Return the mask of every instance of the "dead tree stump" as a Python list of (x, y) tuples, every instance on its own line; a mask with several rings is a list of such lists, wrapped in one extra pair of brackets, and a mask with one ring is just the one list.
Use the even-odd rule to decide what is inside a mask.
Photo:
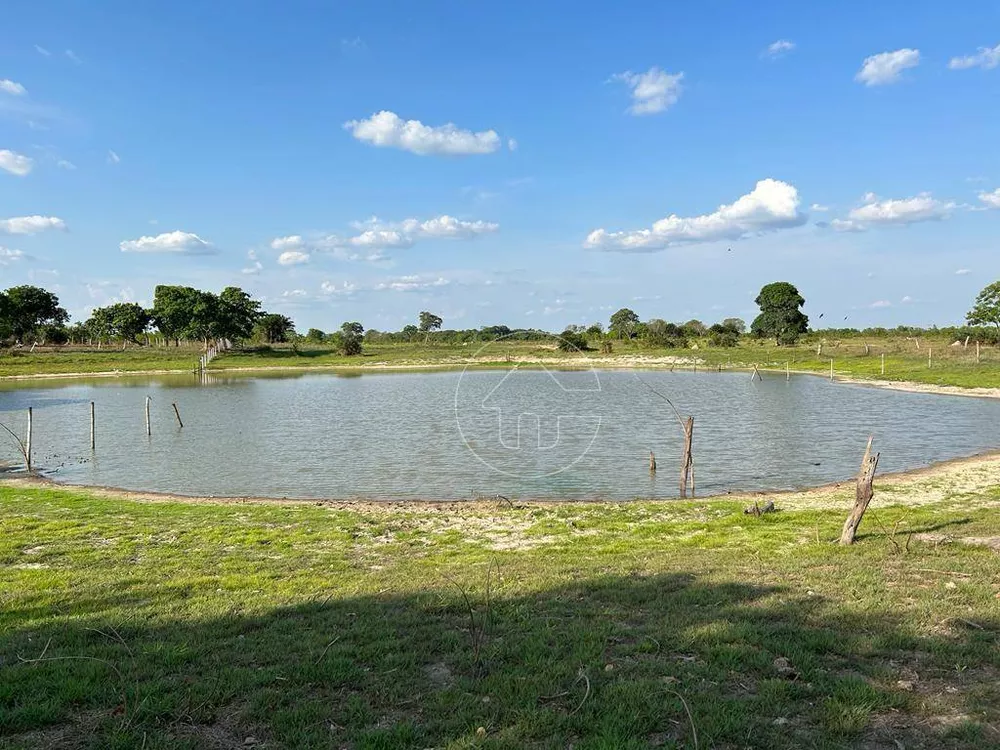
[(684, 446), (681, 465), (680, 488), (680, 497), (686, 498), (689, 479), (691, 483), (691, 496), (694, 497), (695, 490), (692, 451), (693, 429), (694, 421), (693, 417), (689, 417), (684, 424)]
[(870, 436), (857, 478), (855, 503), (851, 512), (845, 522), (839, 542), (842, 545), (853, 545), (858, 528), (874, 494), (872, 486), (880, 455), (879, 453), (871, 453), (873, 438)]

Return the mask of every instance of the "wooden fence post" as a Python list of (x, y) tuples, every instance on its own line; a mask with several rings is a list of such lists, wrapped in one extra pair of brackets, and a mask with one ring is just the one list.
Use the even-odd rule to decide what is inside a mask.
[(884, 351), (881, 355), (881, 375), (885, 375), (885, 356)]
[(150, 404), (151, 398), (147, 395), (145, 399), (145, 421), (147, 436), (151, 436), (150, 413)]
[(680, 494), (682, 498), (687, 498), (687, 489), (689, 477), (691, 481), (691, 496), (694, 497), (695, 490), (692, 453), (693, 428), (694, 422), (693, 417), (689, 417), (684, 424), (684, 431), (685, 435), (681, 469), (680, 486)]
[(789, 363), (790, 362), (786, 361), (786, 382), (790, 380), (790, 374)]
[(172, 403), (172, 405), (179, 427), (183, 428), (183, 423), (180, 416), (177, 405), (176, 403)]
[(844, 524), (839, 542), (842, 545), (853, 545), (858, 528), (874, 494), (872, 485), (880, 456), (879, 452), (872, 455), (871, 450), (874, 436), (870, 436), (857, 478), (855, 503)]
[(980, 343), (977, 339), (976, 344), (976, 360), (977, 364), (980, 363)]
[(95, 410), (95, 402), (91, 400), (90, 405), (90, 444), (91, 450), (95, 450), (96, 419)]
[(29, 473), (32, 469), (32, 447), (33, 411), (32, 407), (28, 407), (27, 412), (27, 427), (25, 449), (25, 458), (26, 468)]
[(649, 469), (650, 473), (655, 473), (657, 468), (654, 452), (650, 451), (649, 458)]
[(830, 380), (833, 381), (834, 379), (834, 361), (831, 357), (830, 364)]

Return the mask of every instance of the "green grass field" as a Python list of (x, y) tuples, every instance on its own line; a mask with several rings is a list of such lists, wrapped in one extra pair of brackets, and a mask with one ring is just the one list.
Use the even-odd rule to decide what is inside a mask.
[(398, 507), (142, 502), (63, 489), (0, 486), (0, 748), (578, 748), (1000, 748), (1000, 556), (989, 545), (1000, 547), (1000, 481), (994, 464), (989, 482), (971, 487), (957, 474), (877, 487), (877, 496), (854, 548), (834, 545), (850, 502), (850, 491), (778, 497), (779, 513), (748, 518), (735, 500), (625, 504), (403, 506)]
[[(792, 370), (828, 373), (832, 358), (836, 375), (965, 387), (1000, 387), (1000, 349), (983, 346), (978, 363), (973, 345), (966, 349), (940, 337), (924, 337), (918, 350), (912, 340), (895, 338), (867, 340), (856, 338), (825, 340), (821, 354), (817, 354), (818, 336), (811, 336), (795, 347), (780, 347), (748, 339), (733, 349), (710, 348), (700, 341), (698, 349), (653, 349), (629, 342), (614, 342), (611, 356), (594, 350), (568, 354), (547, 342), (514, 342), (498, 344), (366, 344), (362, 357), (344, 357), (329, 347), (304, 343), (231, 351), (215, 359), (209, 368), (214, 371), (253, 368), (362, 368), (439, 366), (443, 367), (482, 366), (508, 366), (508, 361), (609, 366), (665, 366), (648, 361), (670, 357), (702, 360), (702, 366), (732, 368), (764, 367), (783, 370), (786, 362)], [(194, 371), (201, 352), (196, 346), (175, 348), (85, 349), (74, 348), (0, 354), (0, 377), (71, 373), (134, 373), (159, 370)], [(881, 355), (885, 353), (885, 372), (883, 376)], [(932, 358), (928, 366), (928, 347)]]

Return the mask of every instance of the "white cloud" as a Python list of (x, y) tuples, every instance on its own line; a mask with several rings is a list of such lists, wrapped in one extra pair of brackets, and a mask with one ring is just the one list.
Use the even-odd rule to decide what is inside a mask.
[(984, 191), (979, 193), (979, 200), (986, 204), (988, 207), (1000, 209), (1000, 187), (991, 192)]
[(635, 73), (628, 71), (612, 76), (612, 80), (623, 81), (631, 90), (632, 104), (628, 111), (634, 115), (641, 115), (657, 113), (665, 110), (678, 101), (682, 88), (683, 72), (676, 74), (669, 74), (655, 66), (645, 73)]
[(978, 67), (985, 69), (992, 69), (1000, 66), (1000, 43), (992, 48), (984, 47), (980, 47), (976, 54), (972, 55), (952, 58), (949, 63), (948, 67), (953, 70), (957, 70)]
[(467, 155), (492, 153), (500, 149), (501, 139), (494, 130), (476, 132), (461, 129), (450, 123), (440, 126), (428, 126), (417, 120), (403, 120), (393, 112), (387, 110), (379, 112), (364, 120), (352, 120), (343, 125), (357, 139), (375, 146), (397, 148), (421, 155)]
[(252, 262), (250, 266), (242, 268), (240, 272), (246, 275), (258, 275), (263, 268), (262, 264), (258, 259), (256, 251), (250, 248), (247, 253), (248, 260)]
[(289, 250), (280, 254), (278, 258), (278, 264), (286, 266), (299, 265), (304, 264), (309, 262), (310, 258), (309, 254), (304, 252)]
[(0, 220), (0, 232), (11, 234), (20, 234), (29, 235), (48, 230), (66, 230), (66, 224), (61, 218), (33, 215), (31, 216), (17, 217)]
[(320, 286), (321, 292), (328, 295), (349, 295), (357, 291), (357, 287), (353, 282), (345, 281), (339, 286), (335, 282), (323, 281)]
[(823, 204), (813, 203), (810, 207), (811, 211), (821, 212), (825, 212), (829, 210), (829, 206), (821, 205)]
[(418, 291), (447, 286), (452, 282), (444, 277), (431, 278), (414, 275), (404, 276), (378, 283), (372, 288), (376, 291), (399, 291), (403, 292)]
[(795, 43), (787, 40), (777, 40), (769, 45), (762, 54), (763, 57), (776, 58), (794, 50), (796, 46)]
[(692, 217), (669, 216), (654, 223), (651, 229), (608, 233), (605, 229), (596, 229), (587, 236), (584, 247), (601, 250), (624, 252), (650, 252), (685, 243), (701, 243), (722, 240), (733, 240), (748, 236), (802, 225), (807, 217), (798, 210), (800, 201), (797, 188), (787, 183), (769, 178), (758, 182), (751, 192), (709, 214)]
[(36, 44), (34, 47), (38, 53), (48, 58), (51, 54), (48, 50)]
[(120, 158), (118, 154), (113, 150), (108, 150), (107, 157), (107, 163), (112, 164), (116, 164), (120, 163)]
[(8, 79), (0, 79), (0, 91), (12, 95), (17, 96), (24, 95), (26, 91), (25, 87), (18, 83)]
[(850, 211), (847, 220), (833, 220), (830, 225), (839, 231), (862, 231), (874, 225), (905, 225), (925, 221), (943, 220), (949, 217), (951, 210), (957, 206), (954, 202), (944, 202), (933, 198), (930, 193), (925, 192), (910, 198), (880, 200), (872, 193), (866, 194), (863, 205)]
[(516, 151), (518, 147), (518, 142), (513, 138), (509, 138), (507, 144), (509, 151)]
[(955, 271), (955, 275), (967, 275), (971, 273), (971, 269), (962, 268)]
[(904, 48), (896, 51), (882, 53), (870, 56), (864, 60), (862, 67), (856, 75), (854, 79), (868, 86), (882, 85), (897, 82), (904, 70), (915, 67), (919, 64), (920, 56), (919, 50)]
[(885, 300), (879, 300), (870, 304), (869, 307), (873, 309), (887, 308), (892, 306), (892, 302)]
[(9, 263), (24, 259), (28, 257), (23, 251), (0, 246), (0, 266), (8, 265)]
[(303, 289), (294, 289), (292, 290), (287, 290), (282, 293), (282, 297), (287, 298), (301, 298), (308, 297), (308, 292)]
[(30, 173), (34, 165), (33, 161), (30, 157), (8, 150), (4, 149), (0, 151), (0, 169), (18, 176), (24, 176)]
[(77, 168), (73, 163), (67, 160), (63, 159), (59, 159), (57, 162), (57, 167), (70, 171), (76, 170)]
[(212, 254), (214, 250), (211, 244), (192, 232), (174, 231), (152, 236), (143, 236), (136, 240), (122, 241), (119, 246), (122, 252), (146, 253), (150, 254), (161, 253), (165, 254), (198, 255)]
[(366, 43), (359, 37), (352, 38), (344, 38), (340, 39), (341, 49), (346, 52), (357, 51), (363, 51), (367, 49)]
[(271, 248), (275, 250), (286, 250), (300, 248), (303, 246), (303, 237), (296, 235), (289, 236), (276, 238), (270, 243)]
[(70, 49), (66, 49), (64, 55), (69, 59), (77, 65), (81, 64), (81, 59)]
[(901, 303), (903, 304), (907, 304), (912, 302), (913, 300), (912, 296), (906, 295), (901, 299)]

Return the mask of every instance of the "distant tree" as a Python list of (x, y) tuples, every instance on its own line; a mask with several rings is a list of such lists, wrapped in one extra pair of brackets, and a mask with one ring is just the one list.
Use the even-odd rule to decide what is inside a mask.
[(570, 326), (559, 335), (558, 343), (558, 347), (561, 351), (570, 352), (581, 352), (588, 349), (588, 344), (586, 336), (581, 331), (575, 329), (583, 327)]
[(603, 335), (604, 331), (603, 326), (600, 322), (595, 322), (589, 326), (586, 330), (586, 334), (589, 336), (599, 336)]
[(137, 303), (117, 303), (101, 310), (106, 312), (111, 327), (111, 335), (128, 342), (136, 342), (138, 336), (147, 330), (151, 321), (150, 312)]
[(154, 290), (154, 302), (152, 310), (152, 322), (162, 335), (168, 340), (173, 340), (176, 346), (181, 338), (185, 337), (192, 324), (192, 313), (194, 305), (200, 293), (196, 289), (189, 287), (169, 285), (157, 285)]
[(39, 287), (25, 285), (6, 289), (1, 309), (6, 322), (0, 323), (0, 327), (5, 329), (18, 340), (23, 341), (35, 333), (38, 328), (44, 325), (64, 325), (70, 317), (64, 308), (59, 306), (59, 299), (55, 294)]
[(967, 314), (966, 319), (969, 325), (981, 326), (994, 325), (1000, 332), (1000, 280), (989, 285), (982, 290), (977, 297), (973, 307)]
[(652, 319), (646, 325), (644, 340), (648, 345), (653, 346), (672, 348), (687, 347), (688, 341), (684, 328), (660, 319)]
[(775, 282), (764, 286), (755, 301), (762, 311), (751, 325), (751, 333), (758, 338), (773, 337), (778, 345), (794, 344), (798, 337), (808, 330), (808, 317), (798, 309), (806, 303), (795, 286), (787, 282)]
[(342, 324), (340, 334), (336, 342), (341, 353), (346, 356), (353, 356), (362, 354), (362, 345), (364, 329), (360, 323), (356, 322), (346, 322)]
[(629, 308), (622, 308), (613, 314), (610, 319), (609, 332), (617, 338), (621, 339), (632, 338), (636, 335), (636, 330), (640, 320), (637, 314)]
[(708, 327), (701, 321), (696, 319), (692, 319), (680, 326), (688, 337), (696, 338), (701, 337), (706, 335), (708, 331)]
[(364, 332), (364, 327), (359, 322), (346, 322), (342, 324), (341, 329), (343, 333), (361, 337)]
[(724, 324), (716, 323), (710, 327), (708, 336), (710, 345), (719, 347), (728, 348), (736, 346), (739, 341), (740, 333), (733, 328)]
[(315, 328), (309, 328), (304, 338), (311, 343), (323, 343), (326, 339), (326, 335), (322, 330)]
[(46, 345), (62, 345), (68, 343), (70, 339), (69, 330), (67, 327), (61, 324), (45, 324), (36, 328), (35, 336), (39, 343)]
[(255, 333), (268, 344), (286, 342), (295, 333), (293, 322), (286, 316), (274, 313), (264, 313), (257, 322), (255, 329)]
[(411, 342), (416, 340), (419, 330), (417, 326), (410, 324), (402, 328), (401, 334), (404, 340)]
[(254, 327), (261, 314), (261, 303), (239, 287), (226, 287), (218, 297), (217, 313), (218, 317), (215, 334), (219, 337), (238, 342), (244, 341), (252, 336)]
[(739, 334), (742, 334), (746, 332), (746, 322), (740, 318), (730, 317), (732, 318), (727, 318), (722, 321), (721, 325), (735, 331)]
[(426, 311), (422, 311), (419, 315), (419, 328), (421, 332), (428, 333), (434, 330), (439, 330), (443, 323), (442, 318), (436, 315)]

